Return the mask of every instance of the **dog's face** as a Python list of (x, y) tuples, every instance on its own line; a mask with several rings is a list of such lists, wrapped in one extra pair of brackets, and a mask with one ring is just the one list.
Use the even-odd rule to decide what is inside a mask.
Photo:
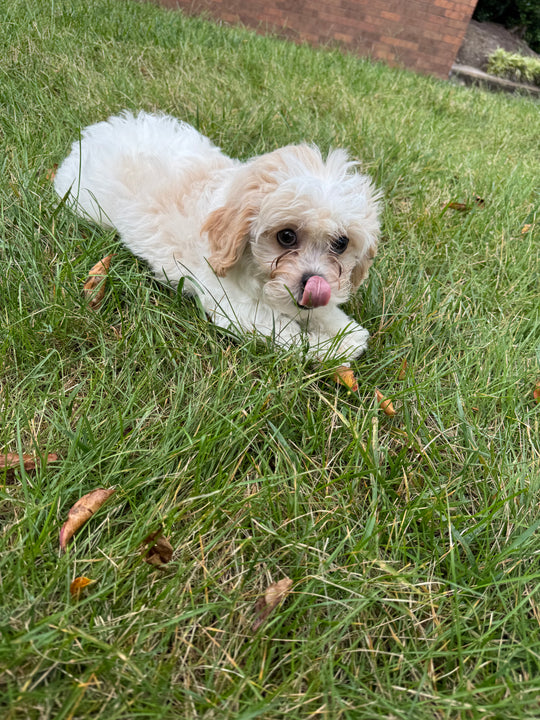
[(365, 277), (375, 253), (379, 229), (377, 201), (379, 197), (368, 178), (354, 172), (354, 165), (341, 150), (331, 152), (325, 162), (317, 148), (301, 145), (286, 147), (255, 159), (239, 168), (225, 205), (212, 213), (202, 229), (208, 233), (212, 249), (210, 261), (217, 274), (223, 276), (248, 254), (252, 260), (251, 270), (260, 280), (265, 301), (284, 312), (291, 313), (297, 308), (306, 309), (344, 302)]

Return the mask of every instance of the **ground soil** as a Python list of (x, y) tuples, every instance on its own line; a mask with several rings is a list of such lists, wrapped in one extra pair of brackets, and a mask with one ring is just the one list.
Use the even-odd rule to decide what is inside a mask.
[(462, 46), (459, 51), (456, 60), (457, 64), (470, 66), (485, 71), (487, 66), (487, 59), (496, 49), (501, 48), (507, 51), (522, 54), (520, 55), (539, 57), (519, 36), (519, 32), (509, 30), (499, 24), (488, 22), (481, 23), (471, 19)]

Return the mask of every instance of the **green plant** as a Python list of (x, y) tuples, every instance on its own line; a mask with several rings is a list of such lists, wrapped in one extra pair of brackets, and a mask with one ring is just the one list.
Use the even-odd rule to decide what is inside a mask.
[(527, 57), (514, 53), (510, 53), (499, 47), (489, 58), (488, 61), (487, 71), (491, 74), (519, 81), (535, 84), (540, 86), (540, 58)]

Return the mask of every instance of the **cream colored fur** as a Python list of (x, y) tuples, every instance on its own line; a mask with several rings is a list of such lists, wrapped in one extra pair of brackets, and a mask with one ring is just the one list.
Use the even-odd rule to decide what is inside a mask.
[[(199, 296), (208, 316), (218, 325), (271, 336), (282, 346), (299, 345), (306, 339), (313, 357), (340, 357), (344, 362), (357, 356), (367, 348), (368, 332), (338, 308), (365, 278), (376, 251), (379, 230), (377, 193), (366, 176), (359, 174), (343, 149), (331, 151), (325, 161), (317, 148), (307, 145), (288, 146), (242, 163), (228, 157), (192, 127), (169, 116), (141, 113), (136, 116), (126, 113), (86, 128), (55, 176), (55, 189), (80, 214), (117, 231), (125, 245), (135, 254), (147, 261), (158, 278), (176, 284), (185, 277), (184, 289)], [(316, 276), (322, 289), (318, 302), (326, 304), (314, 307), (301, 307), (306, 278)], [(293, 229), (297, 244), (291, 248), (280, 246), (278, 232)], [(344, 252), (335, 252), (332, 243), (345, 236), (349, 242)]]

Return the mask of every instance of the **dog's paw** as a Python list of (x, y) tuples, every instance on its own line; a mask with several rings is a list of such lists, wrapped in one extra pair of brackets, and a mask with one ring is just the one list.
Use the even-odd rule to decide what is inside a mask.
[(337, 350), (336, 356), (342, 356), (349, 360), (357, 359), (362, 353), (366, 351), (368, 347), (369, 333), (366, 329), (358, 325), (351, 331), (346, 333), (340, 340)]

